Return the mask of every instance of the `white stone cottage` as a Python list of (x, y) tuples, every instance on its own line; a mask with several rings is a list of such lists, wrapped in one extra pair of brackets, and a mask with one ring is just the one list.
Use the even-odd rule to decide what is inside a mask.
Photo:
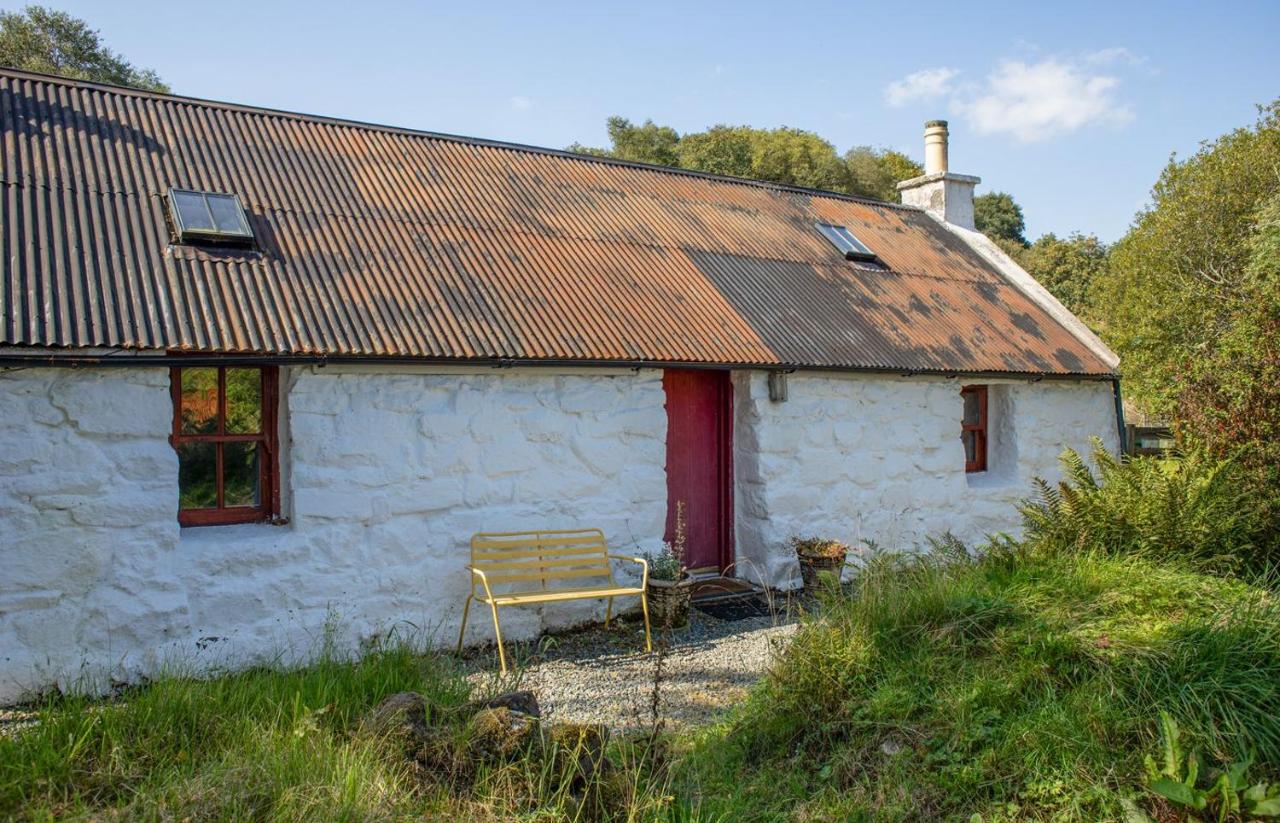
[[(927, 175), (902, 185), (907, 206), (533, 148), (157, 94), (0, 69), (0, 259), (0, 700), (13, 701), (43, 690), (135, 680), (175, 661), (207, 669), (302, 659), (329, 638), (353, 646), (394, 632), (451, 635), (468, 588), (467, 539), (476, 530), (600, 526), (619, 551), (653, 551), (671, 531), (675, 501), (685, 501), (693, 566), (789, 587), (795, 566), (784, 541), (797, 532), (906, 547), (948, 529), (965, 540), (1018, 527), (1013, 504), (1036, 475), (1053, 476), (1057, 454), (1096, 435), (1117, 449), (1117, 358), (1062, 306), (971, 227), (974, 179), (946, 171), (944, 126), (931, 124)], [(591, 603), (509, 611), (512, 638), (591, 616)], [(478, 642), (492, 629), (472, 620)]]

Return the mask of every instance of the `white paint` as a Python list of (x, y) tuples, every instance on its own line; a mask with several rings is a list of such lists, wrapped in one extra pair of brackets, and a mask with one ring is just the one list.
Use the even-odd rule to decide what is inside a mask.
[[(469, 584), (467, 540), (476, 531), (599, 525), (619, 552), (656, 550), (666, 517), (664, 397), (660, 371), (443, 368), (328, 368), (282, 372), (284, 526), (251, 525), (181, 529), (176, 525), (177, 460), (168, 440), (172, 412), (166, 368), (0, 369), (0, 703), (55, 685), (99, 690), (177, 665), (190, 672), (302, 661), (326, 640), (351, 649), (398, 631), (426, 641), (452, 644)], [(854, 542), (865, 537), (896, 548), (948, 529), (968, 539), (1017, 525), (1011, 503), (1025, 493), (1032, 474), (1052, 474), (1062, 446), (1084, 447), (1095, 432), (1115, 447), (1110, 389), (1105, 383), (1009, 383), (992, 389), (993, 470), (984, 478), (965, 477), (959, 438), (959, 383), (940, 379), (791, 374), (787, 403), (770, 403), (765, 372), (736, 374), (737, 532), (740, 574), (789, 585), (795, 564), (784, 542), (794, 533), (823, 534)], [(600, 616), (600, 604), (580, 602), (507, 611), (503, 632), (513, 639)], [(492, 636), (482, 609), (468, 631), (472, 643)]]
[(865, 550), (863, 540), (872, 540), (887, 549), (920, 548), (928, 538), (949, 531), (969, 543), (996, 532), (1016, 533), (1019, 523), (1014, 504), (1028, 494), (1032, 477), (1058, 477), (1057, 456), (1068, 446), (1088, 454), (1091, 434), (1100, 437), (1109, 450), (1119, 449), (1110, 384), (1103, 382), (991, 382), (989, 413), (993, 437), (990, 472), (966, 475), (960, 437), (961, 381), (927, 377), (895, 378), (876, 375), (790, 374), (788, 401), (770, 402), (764, 373), (740, 373), (735, 379), (736, 541), (740, 575), (775, 586), (788, 587), (797, 583), (795, 562), (785, 543), (794, 535), (831, 537)]
[[(166, 369), (15, 370), (0, 372), (0, 643), (0, 702), (54, 685), (102, 690), (111, 680), (130, 681), (171, 664), (198, 670), (300, 660), (319, 649), (326, 632), (340, 646), (356, 646), (394, 630), (443, 643), (453, 642), (469, 582), (467, 541), (474, 531), (587, 526), (603, 527), (612, 547), (622, 552), (653, 551), (660, 544), (665, 518), (665, 414), (660, 372), (598, 371), (554, 374), (535, 370), (341, 370), (331, 367), (287, 374), (287, 526), (253, 525), (181, 529), (176, 525), (177, 459), (167, 440), (173, 416)], [(503, 633), (514, 639), (598, 616), (603, 605), (580, 602), (536, 609), (509, 609)], [(487, 613), (478, 612), (468, 632), (473, 642), (492, 635)]]
[(949, 224), (971, 229), (975, 227), (974, 202), (974, 189), (981, 182), (979, 177), (945, 172), (926, 174), (896, 184), (903, 204), (920, 208)]

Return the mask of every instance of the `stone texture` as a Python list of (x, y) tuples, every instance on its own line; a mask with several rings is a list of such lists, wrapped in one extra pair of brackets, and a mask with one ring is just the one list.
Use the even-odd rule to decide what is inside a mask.
[(798, 565), (785, 544), (792, 535), (831, 537), (851, 545), (855, 555), (871, 541), (886, 549), (914, 549), (924, 545), (927, 537), (949, 531), (970, 543), (996, 532), (1016, 533), (1019, 521), (1013, 504), (1028, 494), (1032, 477), (1058, 478), (1057, 456), (1068, 446), (1088, 453), (1090, 435), (1099, 436), (1112, 451), (1119, 448), (1111, 389), (1105, 382), (1045, 381), (990, 381), (991, 470), (980, 475), (966, 475), (959, 429), (961, 413), (960, 382), (941, 378), (791, 374), (787, 402), (770, 402), (765, 372), (742, 372), (735, 375), (736, 544), (739, 575), (785, 589), (799, 585)]

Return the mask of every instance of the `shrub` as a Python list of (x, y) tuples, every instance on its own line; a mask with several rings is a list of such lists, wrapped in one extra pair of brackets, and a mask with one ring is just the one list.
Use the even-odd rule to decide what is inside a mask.
[(1020, 506), (1027, 541), (1035, 550), (1062, 551), (1092, 550), (1115, 554), (1133, 554), (1167, 562), (1190, 563), (1206, 571), (1222, 572), (1264, 569), (1269, 561), (1265, 510), (1235, 459), (1215, 459), (1197, 451), (1185, 457), (1116, 458), (1096, 441), (1092, 457), (1096, 473), (1080, 454), (1070, 449), (1060, 457), (1065, 478), (1055, 486), (1037, 478), (1035, 496)]

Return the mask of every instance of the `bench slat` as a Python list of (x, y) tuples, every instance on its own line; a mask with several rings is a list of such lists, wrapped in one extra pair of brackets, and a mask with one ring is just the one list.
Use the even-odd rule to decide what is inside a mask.
[(492, 570), (509, 571), (535, 571), (541, 569), (558, 570), (572, 568), (585, 568), (608, 569), (609, 565), (604, 558), (598, 557), (580, 558), (540, 558), (516, 561), (488, 562), (473, 564), (476, 568), (489, 574)]
[(579, 534), (542, 534), (531, 533), (520, 537), (504, 535), (497, 539), (479, 535), (472, 538), (472, 547), (476, 549), (487, 548), (500, 549), (563, 545), (578, 545), (591, 544), (603, 546), (605, 542), (603, 536), (597, 533)]
[(608, 569), (594, 569), (570, 570), (554, 570), (546, 573), (532, 572), (504, 573), (493, 575), (487, 575), (490, 585), (498, 585), (513, 582), (540, 580), (553, 580), (582, 577), (605, 577), (609, 575)]
[(607, 546), (601, 546), (566, 548), (550, 550), (535, 548), (516, 550), (486, 550), (478, 549), (472, 552), (478, 562), (487, 562), (491, 560), (496, 560), (548, 556), (584, 556), (588, 557), (593, 556), (603, 557), (607, 552)]

